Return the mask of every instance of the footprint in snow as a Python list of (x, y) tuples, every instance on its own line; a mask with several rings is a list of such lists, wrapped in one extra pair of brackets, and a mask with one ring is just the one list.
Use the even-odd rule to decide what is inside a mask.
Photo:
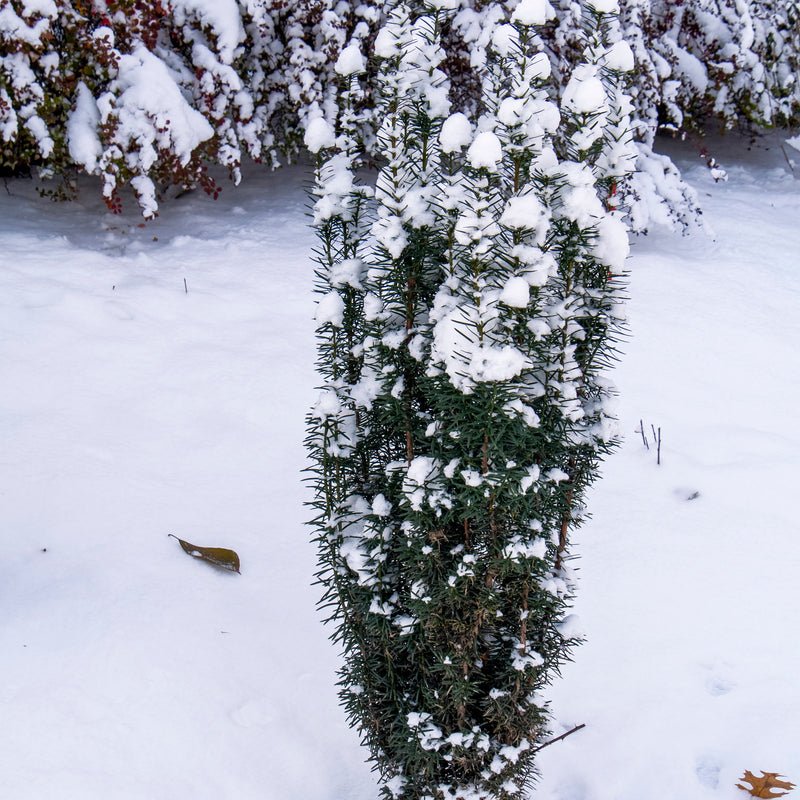
[(735, 684), (731, 681), (723, 677), (717, 676), (711, 676), (706, 682), (706, 688), (709, 694), (713, 696), (723, 696), (731, 692), (735, 688)]
[(271, 710), (266, 703), (257, 700), (245, 702), (240, 706), (230, 712), (230, 718), (237, 725), (244, 728), (254, 728), (265, 727), (269, 725), (274, 721), (275, 717)]
[(698, 758), (696, 768), (696, 774), (699, 782), (704, 786), (710, 789), (717, 789), (719, 785), (721, 766), (719, 759), (711, 755), (706, 755)]
[(736, 688), (736, 682), (732, 677), (730, 668), (722, 663), (703, 664), (707, 674), (704, 682), (705, 688), (709, 695), (716, 697), (727, 695)]

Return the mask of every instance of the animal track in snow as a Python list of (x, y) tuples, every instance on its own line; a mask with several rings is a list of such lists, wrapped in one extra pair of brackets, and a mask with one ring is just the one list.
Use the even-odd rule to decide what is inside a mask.
[(698, 780), (702, 785), (711, 789), (717, 789), (719, 785), (719, 779), (721, 768), (721, 764), (715, 756), (705, 755), (697, 758), (696, 773)]

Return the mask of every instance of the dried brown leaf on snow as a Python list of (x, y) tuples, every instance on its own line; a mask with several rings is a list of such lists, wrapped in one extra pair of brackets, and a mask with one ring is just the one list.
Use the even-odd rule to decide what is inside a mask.
[[(748, 770), (740, 780), (750, 784), (752, 788), (737, 784), (737, 787), (748, 792), (753, 796), (759, 798), (775, 798), (784, 796), (796, 786), (788, 781), (779, 780), (781, 776), (777, 773), (769, 773), (762, 771), (762, 777), (757, 777)], [(783, 789), (787, 791), (772, 791)]]

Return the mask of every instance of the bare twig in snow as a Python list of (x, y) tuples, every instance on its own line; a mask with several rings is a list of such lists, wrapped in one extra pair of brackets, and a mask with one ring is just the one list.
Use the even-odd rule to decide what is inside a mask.
[(548, 741), (531, 751), (533, 753), (535, 753), (561, 740), (562, 740), (585, 727), (585, 723), (583, 723), (576, 726), (563, 734)]
[(785, 147), (781, 142), (780, 147), (783, 153), (791, 171), (794, 175), (795, 170), (794, 169), (794, 165), (789, 157)]

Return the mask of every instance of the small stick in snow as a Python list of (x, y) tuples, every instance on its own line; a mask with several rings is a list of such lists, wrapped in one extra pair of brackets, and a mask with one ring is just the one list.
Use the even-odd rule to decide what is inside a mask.
[(184, 278), (183, 280), (184, 282), (185, 292), (188, 296), (188, 286), (186, 278)]
[(790, 169), (793, 174), (795, 172), (793, 163), (789, 157), (784, 145), (782, 143), (780, 146), (783, 153), (785, 157)]
[(645, 446), (649, 451), (649, 444), (644, 431), (643, 420), (640, 419), (640, 432)]
[(564, 739), (570, 735), (580, 730), (585, 727), (585, 723), (583, 723), (576, 726), (570, 730), (559, 736), (548, 741), (531, 751), (533, 754), (559, 741)]
[(661, 439), (661, 430), (660, 425), (658, 429), (657, 444), (657, 465), (660, 465), (660, 461)]

